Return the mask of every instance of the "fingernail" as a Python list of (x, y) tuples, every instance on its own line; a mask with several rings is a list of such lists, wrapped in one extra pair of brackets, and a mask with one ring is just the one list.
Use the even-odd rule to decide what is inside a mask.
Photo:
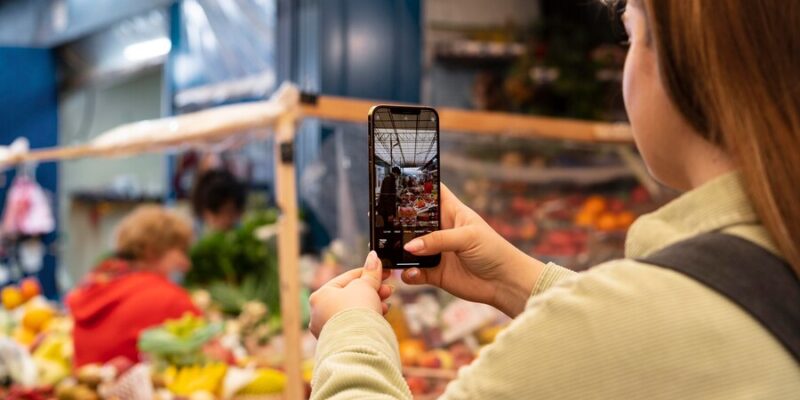
[(419, 270), (414, 268), (409, 270), (408, 273), (409, 278), (415, 278), (419, 276)]
[(424, 242), (420, 239), (413, 239), (413, 240), (407, 243), (404, 247), (405, 250), (412, 253), (418, 252), (424, 249)]
[(376, 270), (378, 265), (377, 262), (378, 264), (377, 254), (373, 251), (371, 251), (368, 256), (366, 264), (366, 269), (369, 270)]

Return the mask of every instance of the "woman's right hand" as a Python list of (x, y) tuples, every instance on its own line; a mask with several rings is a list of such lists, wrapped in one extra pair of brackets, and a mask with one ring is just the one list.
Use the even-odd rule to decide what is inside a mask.
[(439, 287), (456, 296), (466, 300), (492, 305), (513, 318), (522, 312), (539, 275), (544, 268), (544, 264), (526, 255), (500, 236), (476, 213), (465, 205), (442, 183), (441, 188), (441, 220), (443, 229), (413, 240), (406, 244), (405, 250), (415, 255), (421, 256), (441, 253), (441, 263), (436, 268), (413, 268), (403, 271), (402, 278), (408, 284), (429, 284)]

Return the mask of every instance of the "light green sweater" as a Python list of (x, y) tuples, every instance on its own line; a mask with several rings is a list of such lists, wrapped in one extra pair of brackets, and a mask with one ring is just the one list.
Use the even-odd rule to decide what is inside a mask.
[[(757, 219), (735, 173), (718, 178), (682, 196), (654, 213), (642, 217), (631, 227), (626, 244), (626, 259), (608, 262), (580, 274), (550, 264), (541, 276), (525, 309), (472, 364), (462, 369), (441, 398), (452, 399), (800, 399), (800, 366), (762, 326), (732, 302), (689, 278), (669, 270), (633, 261), (688, 237), (717, 229), (746, 238), (774, 252), (775, 248)], [(318, 342), (312, 399), (341, 399), (412, 398), (402, 377), (397, 342), (390, 325), (376, 312), (360, 309), (338, 313), (325, 325)]]

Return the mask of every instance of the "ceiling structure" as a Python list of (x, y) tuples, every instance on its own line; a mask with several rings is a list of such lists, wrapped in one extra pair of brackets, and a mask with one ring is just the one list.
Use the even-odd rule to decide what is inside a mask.
[(51, 48), (103, 30), (111, 27), (126, 19), (155, 9), (164, 10), (176, 0), (142, 0), (130, 1), (108, 0), (0, 0), (0, 46), (38, 47)]
[(385, 164), (405, 168), (419, 168), (424, 166), (434, 159), (438, 150), (436, 138), (437, 121), (433, 112), (424, 110), (417, 114), (407, 114), (393, 113), (387, 108), (378, 109), (373, 117), (375, 138), (375, 156)]

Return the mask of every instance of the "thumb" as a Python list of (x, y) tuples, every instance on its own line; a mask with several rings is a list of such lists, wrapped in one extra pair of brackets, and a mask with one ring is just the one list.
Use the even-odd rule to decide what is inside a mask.
[(378, 290), (382, 283), (382, 264), (375, 251), (371, 251), (368, 256), (363, 269), (362, 270), (362, 274), (360, 278), (376, 290)]
[(412, 254), (421, 256), (438, 254), (445, 252), (459, 252), (467, 249), (473, 236), (472, 234), (473, 230), (469, 227), (458, 228), (436, 231), (431, 233), (414, 239), (405, 245), (404, 249)]

